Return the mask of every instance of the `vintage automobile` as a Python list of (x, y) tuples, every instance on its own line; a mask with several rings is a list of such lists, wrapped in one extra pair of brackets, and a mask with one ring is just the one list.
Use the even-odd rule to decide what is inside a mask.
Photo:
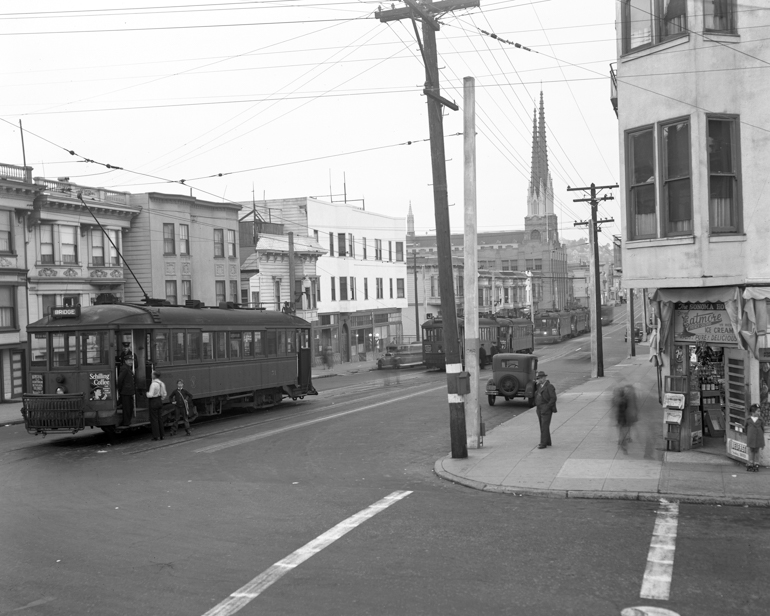
[(423, 364), (423, 351), (421, 343), (413, 343), (409, 344), (404, 344), (390, 345), (386, 347), (386, 352), (378, 359), (377, 364), (378, 369), (387, 368), (397, 368), (415, 366)]
[(538, 364), (538, 357), (530, 354), (504, 353), (497, 353), (492, 360), (493, 375), (486, 384), (486, 393), (490, 407), (494, 405), (498, 396), (503, 397), (507, 401), (519, 397), (525, 398), (530, 406), (534, 406), (535, 380)]
[[(634, 339), (636, 343), (641, 342), (643, 338), (643, 332), (641, 323), (636, 323), (634, 329)], [(626, 328), (624, 338), (624, 342), (628, 342), (628, 328)]]

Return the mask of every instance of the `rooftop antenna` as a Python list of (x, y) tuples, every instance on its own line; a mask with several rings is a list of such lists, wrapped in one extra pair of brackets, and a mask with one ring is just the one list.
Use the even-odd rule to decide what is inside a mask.
[(101, 230), (120, 257), (125, 264), (144, 296), (145, 302), (149, 304), (151, 302), (151, 298), (147, 294), (128, 263), (120, 252), (110, 236), (103, 227), (99, 220), (96, 217), (91, 209), (83, 199), (81, 190), (79, 191), (76, 196), (89, 212), (96, 222)]

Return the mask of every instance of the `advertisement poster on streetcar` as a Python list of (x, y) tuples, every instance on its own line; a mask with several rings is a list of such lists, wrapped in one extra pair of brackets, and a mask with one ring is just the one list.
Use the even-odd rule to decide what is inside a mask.
[(110, 377), (109, 373), (89, 373), (89, 379), (90, 391), (89, 400), (96, 401), (111, 400), (111, 394)]
[(723, 302), (705, 302), (701, 303), (676, 303), (674, 315), (674, 342), (694, 344), (699, 343), (714, 344), (720, 346), (726, 346), (737, 345), (737, 340)]

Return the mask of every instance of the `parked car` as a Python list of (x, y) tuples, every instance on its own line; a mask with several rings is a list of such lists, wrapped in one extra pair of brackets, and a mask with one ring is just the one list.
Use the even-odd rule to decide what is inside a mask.
[(421, 365), (423, 364), (423, 352), (421, 343), (406, 344), (390, 345), (386, 347), (386, 352), (378, 359), (377, 364), (378, 369), (387, 368), (397, 368)]
[(525, 398), (530, 406), (534, 406), (535, 387), (536, 387), (535, 379), (538, 363), (538, 357), (530, 354), (506, 353), (497, 353), (492, 360), (492, 367), (493, 373), (486, 386), (486, 393), (490, 407), (494, 405), (497, 397), (503, 397), (507, 401), (518, 397)]
[[(641, 342), (643, 338), (643, 332), (641, 324), (637, 323), (634, 328), (634, 338), (635, 342)], [(627, 342), (628, 338), (628, 329), (627, 327), (624, 337), (624, 341)]]

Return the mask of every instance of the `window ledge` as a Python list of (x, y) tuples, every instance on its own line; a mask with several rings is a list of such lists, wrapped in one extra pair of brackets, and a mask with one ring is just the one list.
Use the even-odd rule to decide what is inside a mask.
[(669, 246), (695, 244), (695, 236), (683, 236), (685, 237), (661, 238), (628, 241), (624, 244), (627, 249), (632, 249)]
[(645, 57), (658, 52), (667, 50), (673, 47), (689, 43), (690, 38), (689, 34), (682, 36), (635, 51), (627, 52), (621, 56), (620, 61), (624, 63), (644, 57)]
[(736, 33), (718, 32), (714, 32), (704, 31), (703, 36), (703, 43), (713, 42), (716, 43), (741, 43), (740, 35)]
[(735, 234), (731, 235), (709, 235), (709, 243), (715, 243), (738, 242), (744, 242), (747, 238), (746, 234)]

